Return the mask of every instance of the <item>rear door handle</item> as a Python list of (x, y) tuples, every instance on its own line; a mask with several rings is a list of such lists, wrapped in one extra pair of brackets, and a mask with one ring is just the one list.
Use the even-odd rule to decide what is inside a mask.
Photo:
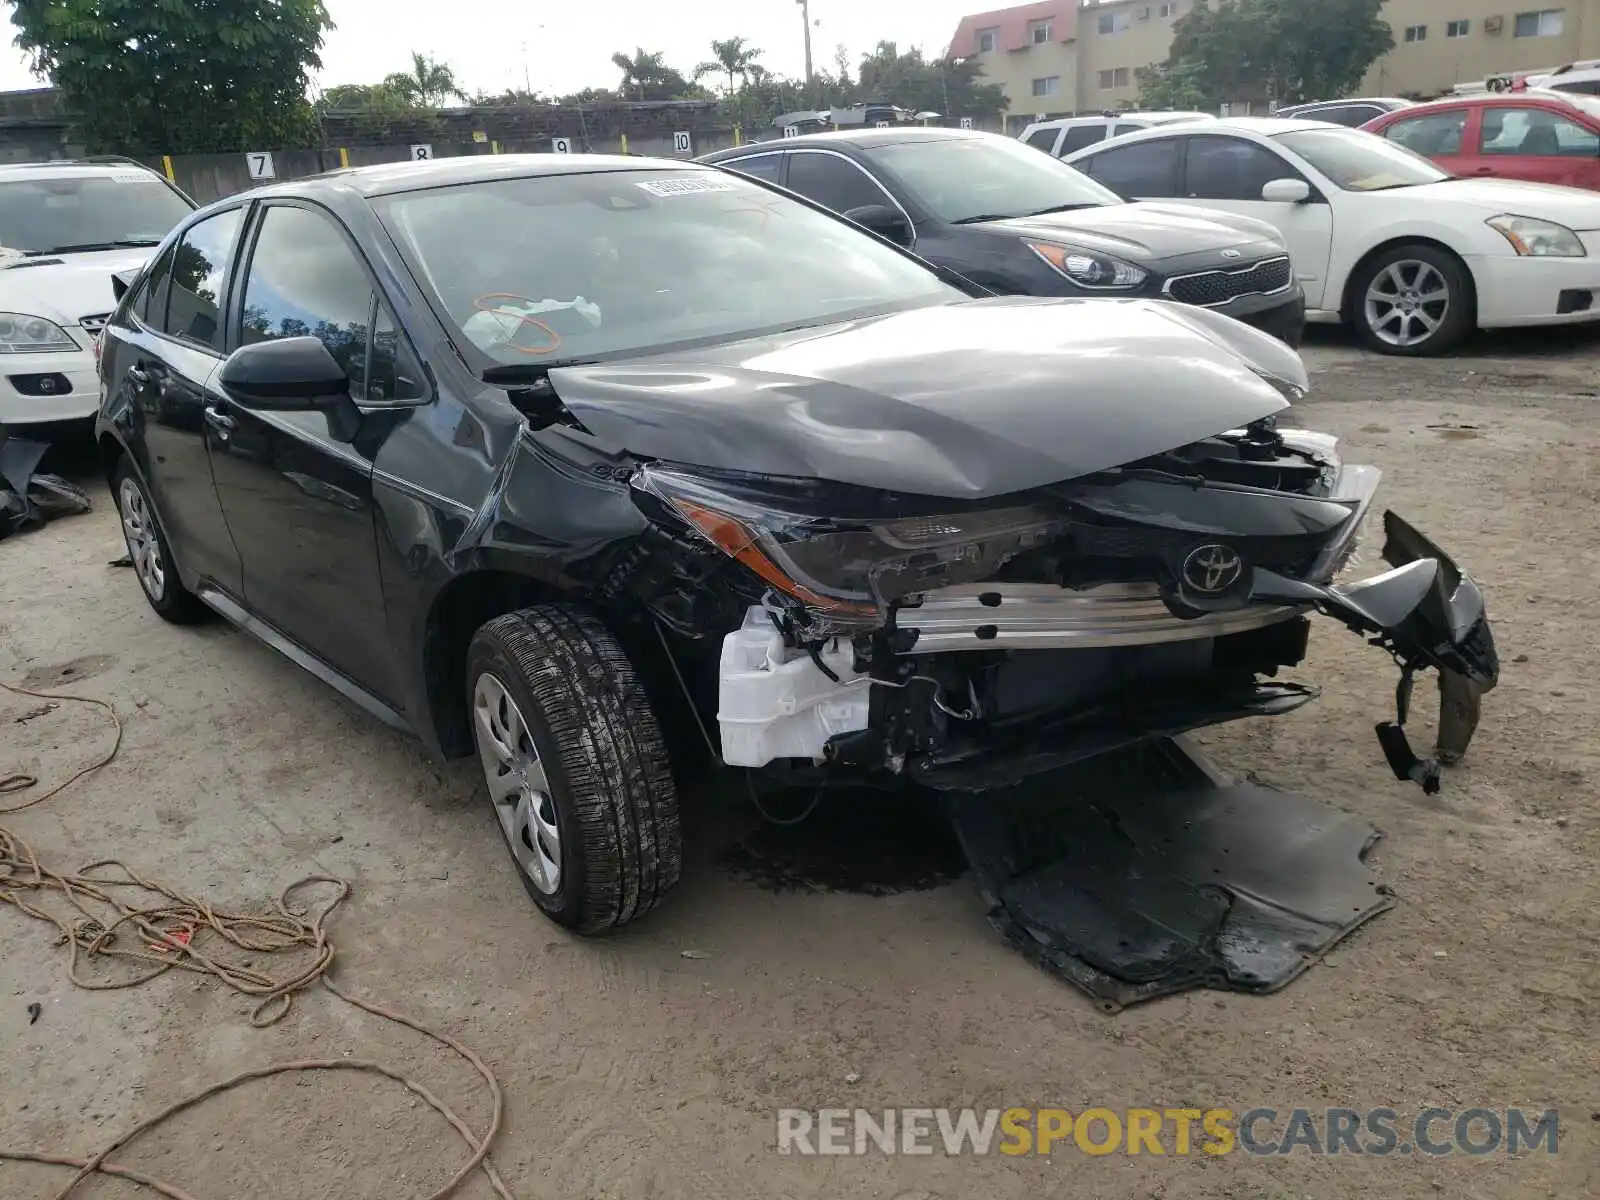
[(224, 439), (235, 429), (235, 420), (214, 406), (209, 405), (204, 408), (204, 418), (218, 433)]
[(127, 370), (127, 375), (130, 380), (139, 385), (147, 384), (150, 380), (150, 375), (145, 369), (137, 365), (132, 365)]

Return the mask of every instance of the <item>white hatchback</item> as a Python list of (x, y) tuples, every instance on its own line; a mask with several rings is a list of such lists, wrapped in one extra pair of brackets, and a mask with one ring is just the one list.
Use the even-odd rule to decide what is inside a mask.
[(1417, 154), (1376, 135), (1319, 121), (1240, 117), (1192, 127), (1147, 130), (1070, 156), (1065, 160), (1125, 198), (1220, 209), (1270, 222), (1282, 233), (1306, 297), (1307, 321), (1346, 321), (1369, 348), (1392, 355), (1442, 354), (1477, 328), (1572, 324), (1600, 320), (1600, 192), (1496, 178), (1457, 179)]
[(12, 427), (92, 418), (100, 398), (94, 340), (115, 306), (112, 275), (140, 268), (165, 234), (194, 208), (192, 202), (162, 176), (137, 164), (59, 162), (0, 166), (0, 426)]

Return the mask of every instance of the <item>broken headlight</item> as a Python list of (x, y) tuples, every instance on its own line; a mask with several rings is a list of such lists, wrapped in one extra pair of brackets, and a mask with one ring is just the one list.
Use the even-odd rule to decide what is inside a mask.
[(927, 590), (986, 579), (1014, 556), (1055, 539), (1062, 532), (1062, 520), (1030, 506), (887, 519), (822, 517), (784, 510), (765, 499), (740, 493), (736, 486), (712, 482), (661, 467), (646, 466), (636, 476), (633, 484), (664, 503), (697, 533), (749, 569), (766, 584), (837, 626), (870, 628), (882, 622), (887, 605)]

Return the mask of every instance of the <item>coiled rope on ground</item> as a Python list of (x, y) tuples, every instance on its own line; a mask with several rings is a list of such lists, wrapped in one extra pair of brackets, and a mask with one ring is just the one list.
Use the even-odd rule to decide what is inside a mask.
[[(95, 1173), (122, 1178), (172, 1200), (197, 1200), (189, 1191), (109, 1160), (110, 1155), (176, 1115), (216, 1095), (257, 1079), (294, 1072), (360, 1071), (397, 1081), (438, 1113), (463, 1139), (471, 1154), (454, 1176), (426, 1200), (446, 1200), (473, 1171), (482, 1171), (500, 1200), (515, 1200), (488, 1155), (503, 1118), (503, 1092), (494, 1074), (473, 1051), (454, 1038), (413, 1018), (343, 991), (329, 975), (336, 953), (325, 927), (331, 916), (353, 893), (348, 881), (322, 874), (308, 875), (288, 885), (264, 915), (221, 912), (200, 899), (140, 873), (118, 860), (99, 860), (67, 873), (47, 867), (27, 841), (0, 825), (0, 902), (57, 929), (57, 945), (69, 948), (68, 978), (86, 991), (134, 988), (176, 969), (206, 976), (257, 1002), (249, 1020), (256, 1028), (275, 1024), (289, 1013), (296, 995), (317, 984), (357, 1009), (420, 1033), (463, 1058), (482, 1079), (493, 1101), (489, 1127), (481, 1137), (424, 1084), (376, 1061), (349, 1059), (292, 1061), (246, 1070), (194, 1093), (130, 1127), (89, 1159), (0, 1147), (0, 1158), (76, 1169), (53, 1200), (66, 1200)], [(113, 761), (122, 747), (123, 727), (112, 703), (95, 698), (41, 692), (0, 682), (0, 690), (34, 698), (99, 706), (109, 714), (116, 730), (113, 744), (101, 757), (36, 797), (0, 810), (0, 816), (34, 807)], [(294, 952), (311, 960), (279, 976), (216, 955), (230, 946), (256, 960), (261, 956)], [(136, 965), (132, 974), (109, 978), (87, 978), (83, 970), (94, 960), (121, 959)], [(15, 794), (38, 786), (33, 775), (0, 775), (0, 794)], [(294, 897), (316, 888), (333, 889), (331, 896), (315, 906), (294, 904)], [(44, 907), (52, 897), (67, 912)]]

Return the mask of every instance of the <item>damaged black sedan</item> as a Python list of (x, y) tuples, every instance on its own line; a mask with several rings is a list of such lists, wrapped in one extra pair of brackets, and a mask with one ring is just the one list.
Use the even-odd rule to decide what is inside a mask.
[[(100, 443), (139, 581), (156, 612), (176, 622), (218, 611), (443, 756), (478, 756), (494, 810), (528, 892), (552, 919), (589, 933), (637, 918), (666, 895), (680, 873), (677, 787), (707, 759), (803, 784), (918, 785), (973, 797), (1156, 738), (1306, 704), (1314, 689), (1279, 677), (1304, 656), (1310, 613), (1321, 611), (1396, 658), (1404, 682), (1432, 667), (1472, 694), (1494, 684), (1498, 665), (1479, 590), (1437, 546), (1386, 514), (1388, 571), (1346, 584), (1379, 473), (1341, 460), (1332, 438), (1275, 424), (1308, 380), (1291, 348), (1228, 317), (1167, 302), (992, 297), (794, 197), (712, 168), (632, 158), (498, 156), (367, 168), (259, 189), (205, 209), (175, 232), (124, 294), (103, 338)], [(1402, 715), (1381, 725), (1382, 748), (1397, 775), (1436, 788), (1439, 767), (1406, 746)]]

